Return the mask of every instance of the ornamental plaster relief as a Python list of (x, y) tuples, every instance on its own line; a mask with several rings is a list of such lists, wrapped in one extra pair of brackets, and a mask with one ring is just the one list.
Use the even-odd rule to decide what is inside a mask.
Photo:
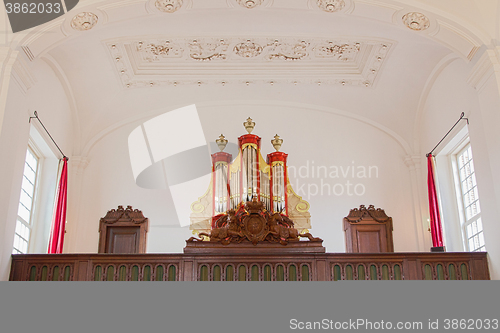
[(98, 17), (94, 13), (88, 12), (81, 12), (73, 17), (70, 24), (72, 28), (78, 31), (82, 31), (89, 30), (94, 27), (97, 23), (98, 21)]
[(394, 42), (371, 40), (331, 40), (319, 38), (298, 39), (289, 37), (269, 38), (262, 37), (248, 38), (228, 37), (224, 38), (167, 38), (124, 40), (109, 41), (105, 43), (123, 86), (128, 88), (146, 86), (194, 84), (200, 85), (212, 83), (225, 84), (231, 83), (256, 84), (268, 83), (273, 84), (285, 83), (331, 84), (372, 86)]
[(154, 5), (156, 9), (162, 12), (167, 13), (172, 13), (180, 9), (183, 3), (183, 0), (155, 0)]
[(419, 31), (423, 30), (428, 29), (430, 25), (430, 21), (429, 20), (424, 14), (417, 12), (412, 12), (405, 14), (402, 18), (404, 24), (409, 28), (413, 30)]
[(342, 10), (345, 6), (345, 1), (343, 0), (317, 0), (317, 3), (318, 7), (324, 11), (329, 12), (337, 12)]
[(263, 2), (263, 0), (236, 0), (236, 2), (241, 6), (250, 9), (254, 8), (261, 5)]

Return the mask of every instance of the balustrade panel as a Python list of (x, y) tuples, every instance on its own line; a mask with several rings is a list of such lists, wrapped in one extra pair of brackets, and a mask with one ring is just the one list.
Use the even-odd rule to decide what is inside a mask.
[(291, 255), (267, 254), (238, 254), (237, 256), (229, 254), (152, 254), (132, 255), (83, 254), (41, 255), (12, 255), (12, 268), (10, 280), (23, 281), (71, 281), (75, 280), (94, 281), (153, 281), (202, 280), (247, 281), (297, 281), (316, 280), (318, 276), (330, 281), (347, 280), (368, 280), (372, 279), (391, 280), (418, 279), (441, 280), (466, 280), (489, 279), (489, 274), (486, 253), (381, 253), (373, 254), (351, 253), (295, 253)]

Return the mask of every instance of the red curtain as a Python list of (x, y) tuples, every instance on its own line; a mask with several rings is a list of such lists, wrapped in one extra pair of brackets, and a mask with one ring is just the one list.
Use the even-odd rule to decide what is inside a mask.
[(430, 226), (432, 238), (433, 247), (440, 247), (444, 246), (443, 243), (442, 229), (441, 224), (439, 207), (434, 174), (434, 157), (431, 153), (427, 155), (428, 173), (428, 177), (427, 181), (428, 185), (429, 210), (430, 220)]
[(57, 195), (57, 200), (54, 211), (52, 225), (50, 235), (48, 251), (49, 254), (53, 254), (62, 253), (64, 240), (65, 228), (66, 215), (67, 199), (67, 166), (68, 158), (64, 156), (63, 160), (60, 178)]

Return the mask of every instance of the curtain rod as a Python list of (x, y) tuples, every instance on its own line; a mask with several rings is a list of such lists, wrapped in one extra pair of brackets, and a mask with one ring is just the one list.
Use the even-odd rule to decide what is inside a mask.
[(69, 160), (69, 158), (64, 154), (55, 141), (46, 128), (43, 124), (39, 117), (38, 116), (37, 111), (34, 111), (34, 116), (29, 118), (29, 123), (31, 123), (31, 119), (35, 118), (36, 119), (39, 121), (43, 128), (49, 136), (52, 141), (63, 156), (66, 160)]
[(433, 153), (434, 151), (441, 143), (449, 134), (461, 120), (466, 120), (468, 125), (469, 123), (469, 122), (468, 118), (464, 118), (464, 112), (462, 112), (460, 117), (457, 121), (452, 127), (444, 136), (437, 144), (426, 156), (427, 157)]

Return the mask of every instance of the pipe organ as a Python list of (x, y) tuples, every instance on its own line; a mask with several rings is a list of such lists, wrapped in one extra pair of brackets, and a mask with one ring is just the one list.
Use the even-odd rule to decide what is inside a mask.
[(249, 117), (243, 124), (248, 133), (238, 137), (238, 155), (233, 159), (232, 155), (223, 151), (229, 141), (222, 135), (215, 141), (221, 151), (212, 154), (212, 172), (211, 183), (206, 193), (191, 205), (191, 228), (194, 234), (209, 231), (213, 226), (213, 222), (231, 210), (238, 210), (247, 202), (251, 201), (255, 198), (263, 203), (266, 210), (270, 213), (278, 213), (291, 218), (295, 221), (296, 227), (299, 231), (307, 231), (310, 226), (309, 204), (294, 192), (288, 179), (287, 164), (288, 154), (279, 151), (283, 141), (277, 134), (271, 142), (276, 151), (268, 154), (265, 161), (261, 153), (261, 137), (251, 133), (256, 125)]

